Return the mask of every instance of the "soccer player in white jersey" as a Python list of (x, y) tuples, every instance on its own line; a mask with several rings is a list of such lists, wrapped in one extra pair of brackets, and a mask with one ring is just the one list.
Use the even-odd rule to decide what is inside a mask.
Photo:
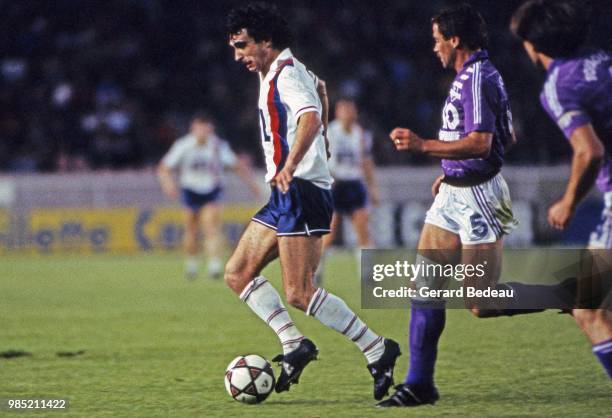
[(372, 135), (358, 123), (358, 111), (354, 100), (349, 98), (341, 98), (335, 104), (335, 120), (330, 123), (327, 133), (329, 139), (331, 156), (329, 161), (331, 173), (334, 180), (332, 191), (334, 206), (334, 213), (331, 224), (331, 232), (323, 238), (323, 257), (316, 276), (317, 283), (321, 283), (326, 250), (332, 245), (342, 217), (347, 216), (351, 219), (357, 238), (357, 254), (361, 254), (359, 250), (370, 246), (368, 199), (375, 207), (380, 203), (379, 190), (375, 180), (373, 158), (371, 157)]
[(250, 71), (259, 75), (260, 84), (259, 109), (261, 136), (267, 167), (266, 181), (271, 185), (270, 201), (256, 214), (248, 225), (225, 269), (225, 279), (229, 287), (263, 320), (272, 328), (281, 341), (283, 353), (274, 360), (281, 363), (281, 372), (275, 388), (278, 393), (288, 390), (291, 384), (297, 383), (304, 368), (317, 357), (318, 349), (294, 324), (277, 291), (260, 273), (271, 260), (279, 258), (284, 290), (288, 303), (344, 335), (356, 344), (366, 357), (369, 370), (374, 379), (374, 398), (381, 399), (393, 383), (393, 370), (400, 345), (375, 333), (338, 297), (313, 285), (313, 276), (320, 260), (323, 235), (329, 232), (333, 206), (330, 188), (332, 183), (327, 161), (327, 152), (323, 129), (323, 106), (317, 88), (321, 82), (290, 52), (291, 34), (286, 21), (274, 5), (255, 3), (231, 10), (228, 19), (229, 45), (233, 48), (235, 59)]
[[(173, 199), (180, 199), (184, 207), (184, 221), (185, 231), (184, 242), (186, 254), (185, 271), (187, 279), (195, 279), (198, 273), (199, 257), (198, 240), (201, 224), (204, 237), (204, 244), (208, 273), (212, 278), (220, 278), (222, 270), (221, 254), (223, 247), (223, 239), (219, 200), (222, 193), (222, 177), (224, 167), (232, 168), (245, 182), (255, 196), (259, 196), (260, 192), (246, 165), (237, 158), (226, 142), (216, 135), (212, 121), (208, 115), (198, 112), (192, 119), (190, 132), (176, 141), (160, 163), (158, 170), (158, 175), (164, 194)], [(173, 171), (179, 171), (180, 175), (178, 188), (173, 175)]]

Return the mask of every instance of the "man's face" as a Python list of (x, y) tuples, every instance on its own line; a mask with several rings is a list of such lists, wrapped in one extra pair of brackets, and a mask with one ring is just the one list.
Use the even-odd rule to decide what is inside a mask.
[(214, 131), (214, 125), (210, 122), (198, 119), (194, 119), (191, 124), (191, 133), (195, 136), (198, 141), (205, 141)]
[(442, 63), (443, 68), (452, 68), (454, 64), (456, 56), (456, 48), (455, 43), (452, 38), (447, 41), (439, 30), (437, 22), (432, 25), (432, 31), (434, 42), (434, 48), (433, 50)]
[(351, 124), (357, 121), (357, 110), (355, 104), (351, 101), (341, 100), (336, 103), (335, 109), (335, 117), (339, 120)]
[(270, 42), (267, 41), (257, 42), (250, 36), (248, 34), (246, 29), (242, 29), (240, 32), (230, 35), (229, 44), (234, 50), (235, 60), (243, 64), (251, 72), (260, 72), (267, 67), (267, 59), (270, 48)]

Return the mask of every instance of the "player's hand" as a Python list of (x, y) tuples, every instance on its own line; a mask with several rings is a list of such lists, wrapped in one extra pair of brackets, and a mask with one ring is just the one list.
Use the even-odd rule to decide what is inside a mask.
[(420, 137), (414, 132), (409, 129), (403, 128), (396, 128), (391, 131), (390, 135), (389, 135), (395, 146), (398, 151), (406, 151), (416, 153), (422, 153), (423, 151), (424, 140)]
[(435, 180), (432, 185), (431, 189), (433, 197), (435, 198), (438, 193), (442, 182), (444, 178), (444, 174), (443, 174), (438, 177)]
[(271, 183), (272, 185), (277, 187), (279, 191), (284, 194), (289, 190), (290, 183), (293, 178), (293, 174), (296, 168), (293, 164), (286, 163), (284, 167), (273, 179)]
[(555, 203), (549, 208), (548, 213), (548, 221), (551, 226), (556, 229), (562, 230), (566, 228), (569, 224), (574, 214), (574, 208), (572, 204), (563, 199), (561, 199)]

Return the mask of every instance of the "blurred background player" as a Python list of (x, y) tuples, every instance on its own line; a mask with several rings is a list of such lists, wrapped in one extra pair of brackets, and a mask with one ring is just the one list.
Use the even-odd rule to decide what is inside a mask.
[[(612, 58), (609, 53), (584, 48), (589, 30), (589, 8), (582, 2), (566, 1), (532, 0), (523, 4), (513, 15), (511, 29), (523, 41), (523, 45), (532, 62), (538, 67), (546, 70), (547, 76), (540, 98), (542, 105), (552, 120), (556, 122), (570, 143), (573, 150), (571, 174), (562, 198), (548, 209), (548, 221), (554, 228), (565, 229), (571, 222), (578, 205), (595, 184), (604, 195), (604, 206), (600, 224), (590, 237), (589, 248), (611, 250), (612, 246), (612, 161), (610, 153), (612, 145)], [(599, 303), (591, 309), (574, 309), (572, 313), (576, 321), (592, 343), (594, 352), (612, 379), (612, 315), (609, 289), (603, 288)], [(586, 288), (592, 287), (593, 283), (585, 283)], [(582, 282), (578, 289), (584, 288)]]
[(380, 203), (379, 190), (375, 180), (373, 159), (371, 155), (372, 141), (372, 135), (358, 123), (358, 112), (355, 101), (349, 98), (341, 98), (335, 104), (335, 120), (330, 123), (327, 131), (330, 147), (330, 155), (329, 164), (331, 173), (334, 180), (332, 191), (334, 202), (334, 212), (331, 225), (331, 232), (323, 238), (323, 256), (314, 280), (321, 283), (326, 251), (332, 244), (339, 229), (342, 216), (349, 216), (356, 234), (358, 247), (355, 255), (359, 262), (360, 249), (370, 247), (368, 196), (374, 206)]
[[(192, 119), (189, 133), (176, 141), (161, 161), (158, 168), (158, 177), (164, 193), (172, 199), (180, 199), (184, 207), (184, 222), (185, 230), (184, 243), (186, 255), (185, 266), (185, 274), (188, 279), (197, 278), (200, 257), (199, 246), (200, 226), (204, 236), (204, 253), (206, 257), (208, 274), (213, 278), (220, 278), (222, 270), (223, 235), (219, 201), (222, 194), (222, 177), (224, 168), (232, 168), (246, 183), (254, 196), (258, 197), (260, 192), (252, 177), (248, 168), (232, 151), (226, 142), (217, 136), (212, 119), (206, 113), (198, 112)], [(178, 171), (180, 190), (174, 179), (174, 171)]]

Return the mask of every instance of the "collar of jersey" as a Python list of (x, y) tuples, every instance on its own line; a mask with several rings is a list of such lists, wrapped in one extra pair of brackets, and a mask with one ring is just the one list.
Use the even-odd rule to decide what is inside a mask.
[(551, 74), (554, 69), (559, 65), (566, 62), (586, 57), (587, 56), (601, 51), (589, 46), (585, 46), (580, 48), (576, 53), (570, 56), (554, 58), (549, 66), (547, 70), (547, 74)]
[(463, 67), (464, 69), (468, 67), (470, 65), (478, 61), (480, 61), (488, 59), (488, 53), (487, 51), (483, 49), (484, 50), (477, 51), (469, 57), (467, 61), (464, 63)]
[[(279, 64), (280, 63), (288, 59), (293, 57), (293, 55), (289, 47), (284, 49), (280, 53), (271, 65), (269, 70), (266, 76), (267, 77), (275, 73), (278, 68)], [(261, 72), (260, 74), (260, 78), (262, 79), (266, 78), (261, 76)]]

